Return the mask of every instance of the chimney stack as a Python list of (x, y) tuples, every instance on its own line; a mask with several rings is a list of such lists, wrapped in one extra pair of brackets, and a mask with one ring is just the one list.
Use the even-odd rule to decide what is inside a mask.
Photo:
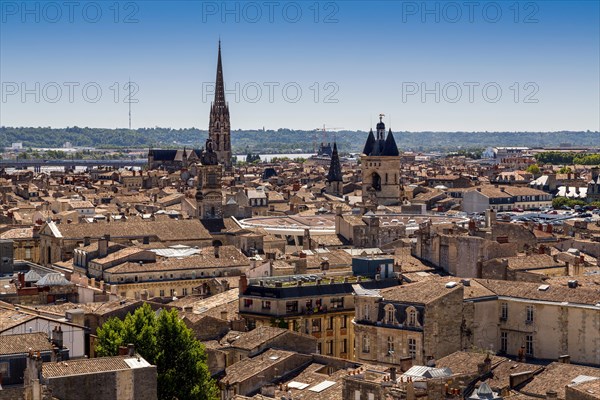
[(239, 294), (242, 295), (244, 294), (248, 286), (248, 282), (247, 278), (245, 274), (241, 274), (239, 280)]
[(106, 256), (108, 253), (108, 244), (110, 240), (110, 235), (104, 235), (104, 237), (98, 240), (98, 258), (102, 258)]
[(390, 380), (395, 383), (397, 379), (396, 370), (396, 368), (395, 367), (391, 367), (390, 370)]
[(63, 332), (61, 326), (55, 326), (52, 332), (52, 336), (51, 338), (52, 342), (58, 349), (62, 349), (63, 347)]

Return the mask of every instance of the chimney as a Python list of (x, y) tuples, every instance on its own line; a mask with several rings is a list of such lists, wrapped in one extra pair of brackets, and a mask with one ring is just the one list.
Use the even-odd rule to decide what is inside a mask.
[(395, 367), (391, 367), (390, 370), (390, 379), (392, 382), (396, 382), (397, 378), (396, 373), (396, 369)]
[(558, 398), (558, 395), (556, 391), (552, 390), (547, 390), (545, 398), (548, 400), (553, 400)]
[(150, 244), (150, 240), (149, 236), (144, 236), (143, 239), (143, 244), (146, 245)]
[(222, 320), (228, 321), (228, 312), (226, 310), (222, 310), (224, 311), (221, 311), (220, 315)]
[(470, 219), (468, 224), (468, 228), (470, 232), (475, 231), (476, 225), (475, 221), (472, 219)]
[(85, 236), (87, 237), (84, 237), (83, 242), (83, 246), (85, 247), (90, 245), (91, 241), (89, 236)]
[(52, 342), (58, 349), (62, 349), (63, 347), (63, 332), (61, 326), (55, 326), (52, 332), (52, 336), (51, 338)]
[(248, 286), (248, 282), (247, 278), (245, 274), (241, 274), (239, 280), (239, 294), (242, 295), (243, 295), (246, 290)]
[(221, 246), (219, 246), (215, 244), (213, 247), (214, 247), (214, 256), (215, 258), (219, 258), (220, 257), (219, 248)]
[(311, 240), (310, 233), (309, 229), (304, 229), (303, 242), (303, 250), (310, 250), (311, 246), (310, 245)]
[(405, 372), (413, 366), (412, 358), (410, 357), (401, 357), (400, 360), (400, 367), (401, 371)]
[(125, 346), (119, 346), (118, 351), (118, 355), (121, 356), (127, 356), (128, 354), (128, 348)]
[(18, 275), (19, 288), (24, 288), (25, 286), (25, 274), (23, 272), (19, 272)]
[(108, 244), (110, 240), (110, 235), (104, 235), (104, 237), (98, 240), (98, 258), (102, 258), (106, 256), (108, 253)]
[(35, 352), (30, 349), (26, 363), (26, 368), (24, 374), (24, 386), (27, 387), (31, 386), (35, 380), (39, 380), (41, 377), (42, 363), (43, 363), (40, 352)]
[(130, 343), (127, 346), (127, 355), (133, 357), (135, 354), (135, 348), (134, 344)]

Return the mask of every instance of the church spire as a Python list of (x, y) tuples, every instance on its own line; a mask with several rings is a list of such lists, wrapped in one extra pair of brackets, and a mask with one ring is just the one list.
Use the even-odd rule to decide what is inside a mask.
[(327, 181), (332, 182), (341, 182), (343, 179), (338, 153), (337, 147), (337, 143), (334, 142), (333, 150), (331, 160), (330, 166), (327, 177)]
[(218, 54), (217, 69), (215, 85), (215, 94), (214, 101), (211, 106), (209, 122), (209, 137), (212, 141), (212, 144), (217, 155), (219, 163), (225, 166), (226, 170), (230, 171), (232, 164), (230, 129), (230, 118), (228, 106), (225, 100), (225, 91), (223, 73), (221, 50), (221, 43), (219, 39)]
[(215, 85), (215, 96), (214, 101), (212, 107), (214, 112), (219, 113), (219, 114), (227, 109), (227, 105), (225, 101), (225, 94), (223, 74), (222, 68), (221, 47), (221, 42), (219, 39), (218, 52), (218, 57), (216, 78)]

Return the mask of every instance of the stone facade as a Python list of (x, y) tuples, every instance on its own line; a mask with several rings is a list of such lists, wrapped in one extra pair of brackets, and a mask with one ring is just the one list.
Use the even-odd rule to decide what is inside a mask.
[(376, 138), (371, 129), (361, 157), (362, 187), (362, 191), (363, 203), (370, 202), (371, 204), (390, 205), (396, 205), (400, 203), (401, 196), (400, 175), (400, 158), (398, 149), (391, 128), (385, 138), (385, 125), (382, 121), (382, 114), (376, 128)]
[[(461, 285), (445, 287), (445, 282), (418, 282), (414, 287), (405, 289), (401, 286), (384, 290), (379, 293), (356, 293), (356, 315), (353, 322), (357, 344), (356, 359), (363, 362), (384, 365), (395, 365), (400, 363), (402, 359), (409, 358), (418, 364), (423, 364), (432, 359), (442, 357), (460, 349), (461, 335), (463, 289)], [(418, 292), (436, 292), (434, 296), (423, 296), (423, 301), (416, 301)]]

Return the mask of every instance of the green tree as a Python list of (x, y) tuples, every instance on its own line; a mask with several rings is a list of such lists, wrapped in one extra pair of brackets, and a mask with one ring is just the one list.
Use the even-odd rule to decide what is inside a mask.
[(144, 304), (133, 313), (129, 313), (122, 322), (117, 317), (107, 320), (98, 330), (98, 342), (96, 346), (97, 355), (108, 356), (117, 355), (119, 347), (131, 343), (135, 345), (137, 352), (149, 362), (157, 366), (158, 379), (158, 398), (162, 400), (170, 400), (174, 399), (215, 400), (219, 398), (219, 391), (214, 381), (211, 379), (207, 364), (207, 358), (204, 347), (194, 336), (192, 332), (179, 317), (177, 310), (162, 310), (158, 317), (148, 304)]
[(556, 197), (552, 200), (552, 204), (553, 208), (558, 209), (562, 208), (564, 206), (568, 206), (566, 207), (572, 208), (577, 205), (581, 206), (585, 206), (586, 202), (582, 200), (572, 199), (570, 199), (566, 197)]
[(558, 174), (564, 174), (571, 173), (572, 171), (570, 167), (564, 166), (560, 168), (558, 172), (560, 173)]
[(526, 171), (535, 175), (537, 175), (540, 173), (540, 169), (538, 165), (537, 164), (533, 164), (529, 166)]

